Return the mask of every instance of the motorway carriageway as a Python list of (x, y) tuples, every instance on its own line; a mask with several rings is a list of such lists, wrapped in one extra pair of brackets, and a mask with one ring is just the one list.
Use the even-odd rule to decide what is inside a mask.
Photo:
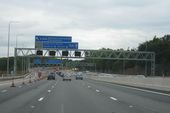
[(42, 80), (35, 82), (30, 83), (26, 83), (26, 85), (17, 84), (17, 87), (12, 88), (7, 85), (0, 85), (0, 113), (170, 113), (170, 95), (162, 93), (149, 91), (125, 86), (102, 82), (91, 80), (90, 79), (78, 80), (73, 79), (71, 82), (67, 81), (63, 81), (59, 76), (56, 80)]

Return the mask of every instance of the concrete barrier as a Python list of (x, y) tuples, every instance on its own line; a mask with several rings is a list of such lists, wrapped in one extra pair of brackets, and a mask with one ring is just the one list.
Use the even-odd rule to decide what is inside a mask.
[(155, 89), (160, 90), (170, 91), (170, 77), (145, 77), (141, 75), (133, 76), (135, 75), (122, 75), (112, 74), (96, 73), (90, 73), (87, 77), (91, 79), (102, 81), (110, 82), (115, 83), (128, 85), (140, 87)]
[(2, 77), (1, 76), (0, 81), (6, 80), (17, 79), (24, 77), (22, 76), (16, 76), (12, 77)]
[(27, 73), (27, 74), (20, 76), (2, 76), (0, 77), (0, 81), (8, 80), (15, 79), (19, 79), (27, 76), (31, 73)]

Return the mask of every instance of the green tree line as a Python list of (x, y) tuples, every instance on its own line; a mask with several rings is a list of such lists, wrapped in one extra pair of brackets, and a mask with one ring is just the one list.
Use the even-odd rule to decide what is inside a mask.
[(138, 50), (139, 51), (151, 51), (155, 52), (156, 68), (156, 74), (159, 75), (163, 75), (167, 76), (169, 75), (170, 77), (170, 35), (166, 35), (162, 37), (159, 37), (161, 38), (155, 36), (153, 39), (154, 40), (147, 41), (139, 45)]
[[(17, 72), (20, 73), (25, 73), (28, 62), (27, 58), (25, 57), (17, 57)], [(7, 58), (5, 57), (1, 58), (0, 59), (0, 74), (6, 74), (7, 72)], [(14, 70), (14, 57), (9, 57), (9, 70), (10, 72)]]
[[(126, 50), (127, 51), (146, 51), (155, 52), (156, 68), (156, 75), (160, 76), (164, 75), (165, 76), (170, 76), (170, 35), (166, 35), (162, 37), (157, 37), (155, 36), (152, 40), (141, 43), (136, 49)], [(92, 62), (96, 64), (96, 70), (100, 72), (110, 73), (129, 74), (141, 74), (145, 75), (145, 70), (148, 76), (152, 74), (149, 73), (151, 73), (150, 69), (151, 67), (151, 63), (149, 62), (146, 63), (145, 61), (132, 61), (114, 60), (97, 60), (87, 59), (84, 61), (88, 62)], [(108, 48), (107, 48), (103, 48), (99, 50), (113, 50)], [(124, 49), (119, 49), (115, 51), (124, 51)], [(145, 65), (147, 68), (147, 70), (146, 71), (145, 69)], [(93, 69), (89, 67), (88, 69)]]

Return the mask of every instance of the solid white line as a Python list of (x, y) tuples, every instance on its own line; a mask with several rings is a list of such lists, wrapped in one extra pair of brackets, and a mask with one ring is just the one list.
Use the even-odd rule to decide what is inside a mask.
[(100, 91), (96, 89), (96, 92), (100, 92)]
[[(128, 86), (123, 86), (119, 85), (119, 86), (131, 89), (133, 89), (145, 92), (157, 94), (166, 96), (170, 96), (170, 94), (163, 93), (154, 91), (147, 90), (138, 88), (136, 88)], [(117, 84), (116, 83), (116, 85), (117, 85)]]
[(113, 97), (111, 97), (109, 98), (115, 101), (117, 101), (117, 99)]
[(40, 101), (41, 101), (45, 98), (43, 97), (42, 97), (37, 100)]
[(162, 95), (166, 96), (170, 96), (170, 94), (163, 93), (154, 91), (147, 90), (133, 87), (129, 86), (125, 86), (117, 84), (111, 83), (107, 83), (105, 84), (115, 85), (126, 88), (137, 90), (150, 93)]
[(3, 90), (0, 92), (4, 93), (8, 91), (7, 90)]

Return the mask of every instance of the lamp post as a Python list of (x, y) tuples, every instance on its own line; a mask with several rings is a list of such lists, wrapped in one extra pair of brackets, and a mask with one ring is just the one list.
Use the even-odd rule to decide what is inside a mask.
[(17, 53), (18, 41), (18, 37), (23, 35), (21, 34), (17, 34), (16, 37), (16, 44), (14, 56), (14, 74), (17, 75)]
[(18, 46), (18, 38), (19, 36), (23, 36), (23, 34), (17, 34), (16, 37), (16, 49)]
[(8, 25), (8, 43), (7, 56), (7, 76), (9, 73), (9, 50), (10, 46), (9, 48), (10, 44), (10, 33), (11, 27), (10, 29), (11, 25), (11, 24), (15, 23), (19, 23), (16, 21), (10, 21)]

